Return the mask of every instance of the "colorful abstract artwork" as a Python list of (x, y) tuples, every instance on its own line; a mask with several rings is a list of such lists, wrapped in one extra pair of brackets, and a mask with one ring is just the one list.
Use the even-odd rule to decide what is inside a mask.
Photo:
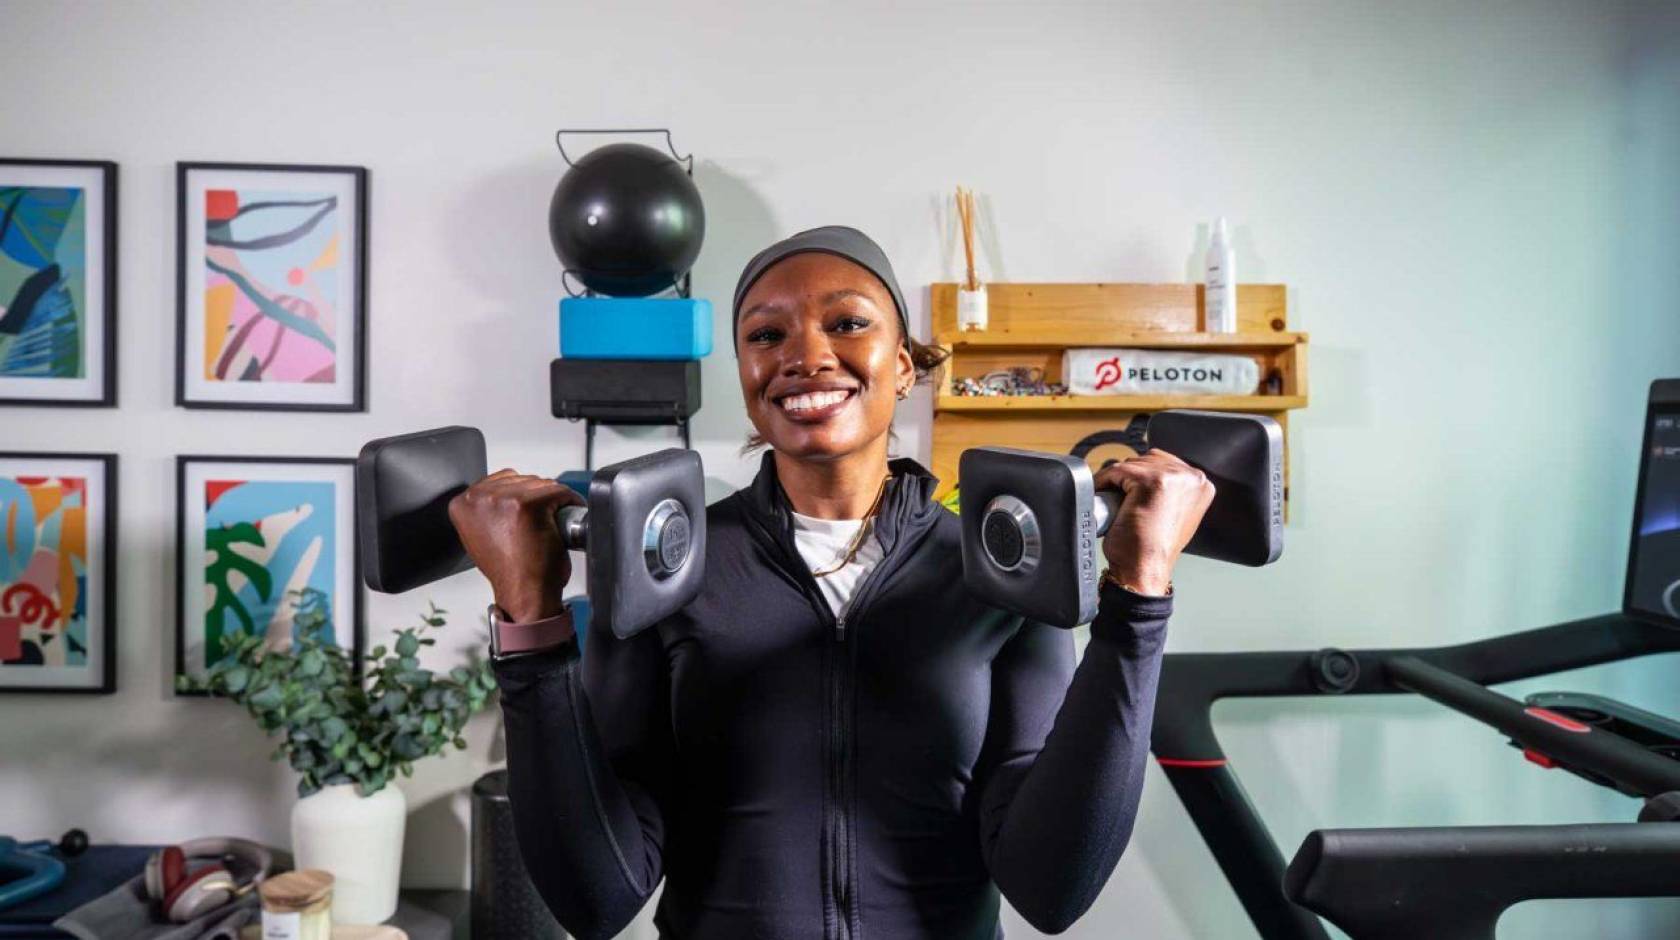
[(313, 193), (295, 194), (214, 189), (205, 191), (206, 264), (204, 379), (219, 382), (332, 383), (336, 366), (336, 279), (340, 253), (337, 224), (342, 212), (334, 195)]
[(181, 615), (178, 674), (194, 682), (226, 654), (226, 638), (236, 632), (261, 634), (268, 649), (285, 649), (311, 630), (353, 652), (359, 648), (360, 595), (353, 525), (353, 461), (182, 457), (179, 466), (182, 514)]
[(365, 225), (361, 217), (366, 173), (358, 168), (287, 168), (186, 164), (181, 167), (181, 326), (182, 340), (178, 400), (185, 406), (360, 410), (362, 369)]
[(111, 332), (114, 259), (114, 165), (96, 163), (32, 163), (0, 159), (0, 402), (93, 405), (114, 404), (113, 357), (107, 347)]
[(0, 691), (111, 691), (114, 687), (114, 649), (111, 633), (111, 543), (114, 531), (114, 455), (58, 455), (0, 454)]
[(85, 192), (78, 188), (0, 186), (0, 297), (8, 298), (0, 317), (0, 374), (27, 377), (79, 377), (84, 367), (82, 318), (85, 314)]

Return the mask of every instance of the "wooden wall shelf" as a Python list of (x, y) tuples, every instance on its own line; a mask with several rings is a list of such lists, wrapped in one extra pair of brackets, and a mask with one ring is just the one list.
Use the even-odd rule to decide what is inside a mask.
[[(1133, 414), (1183, 407), (1270, 415), (1287, 429), (1288, 412), (1308, 405), (1306, 356), (1308, 335), (1288, 330), (1286, 286), (1248, 284), (1238, 285), (1238, 333), (1206, 333), (1202, 286), (1193, 284), (1048, 284), (1000, 283), (988, 285), (988, 330), (963, 332), (957, 328), (955, 283), (935, 283), (929, 290), (934, 342), (952, 351), (937, 381), (931, 462), (941, 498), (956, 484), (958, 456), (971, 446), (998, 445), (1065, 453), (1082, 437), (1100, 429), (1124, 427)], [(1015, 366), (1039, 367), (1049, 383), (1062, 381), (1062, 353), (1069, 347), (1112, 347), (1185, 350), (1246, 355), (1255, 360), (1263, 378), (1276, 374), (1281, 394), (1101, 396), (961, 396), (952, 394), (953, 381)], [(1094, 465), (1114, 454), (1101, 447), (1090, 455)], [(1287, 499), (1288, 460), (1286, 444), (1285, 465)]]
[(968, 412), (1016, 411), (1099, 412), (1145, 412), (1176, 408), (1263, 413), (1306, 407), (1306, 396), (1262, 395), (1244, 396), (1186, 395), (1132, 396), (968, 396), (941, 394), (936, 397), (936, 410)]
[(1001, 348), (1082, 347), (1103, 346), (1158, 349), (1220, 350), (1235, 349), (1281, 349), (1307, 342), (1307, 334), (1292, 332), (1259, 333), (1147, 332), (1111, 328), (1102, 330), (1083, 328), (1061, 329), (1047, 328), (1031, 334), (996, 331), (952, 332), (942, 344), (961, 349)]

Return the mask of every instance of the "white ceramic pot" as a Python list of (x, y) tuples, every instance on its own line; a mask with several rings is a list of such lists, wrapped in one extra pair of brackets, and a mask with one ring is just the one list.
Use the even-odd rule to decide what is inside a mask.
[(296, 868), (322, 869), (333, 874), (332, 919), (335, 924), (370, 925), (386, 921), (396, 910), (406, 815), (406, 801), (401, 791), (391, 783), (369, 797), (360, 796), (352, 783), (329, 786), (295, 803), (291, 818), (292, 845)]

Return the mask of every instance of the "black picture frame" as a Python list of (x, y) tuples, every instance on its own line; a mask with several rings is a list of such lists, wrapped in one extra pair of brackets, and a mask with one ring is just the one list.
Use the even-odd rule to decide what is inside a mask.
[[(0, 694), (110, 694), (116, 692), (118, 648), (117, 644), (118, 538), (119, 459), (117, 454), (101, 452), (34, 452), (0, 451), (0, 459), (97, 461), (101, 466), (104, 503), (101, 511), (103, 531), (101, 564), (103, 569), (98, 589), (101, 593), (103, 620), (98, 629), (102, 644), (102, 665), (98, 672), (99, 685), (71, 686), (38, 686), (6, 685), (4, 681), (5, 667), (0, 667)], [(90, 624), (89, 636), (95, 628)], [(89, 591), (96, 589), (90, 582)]]
[[(89, 233), (89, 240), (97, 238), (102, 250), (102, 270), (98, 273), (103, 302), (99, 311), (88, 311), (89, 322), (95, 319), (100, 323), (102, 334), (98, 344), (102, 357), (102, 364), (98, 371), (100, 387), (96, 397), (25, 397), (9, 395), (0, 389), (0, 406), (88, 408), (116, 407), (118, 398), (117, 321), (118, 299), (118, 165), (114, 161), (15, 157), (0, 158), (0, 176), (4, 176), (6, 167), (33, 167), (92, 170), (98, 172), (103, 224), (101, 233)], [(0, 219), (9, 216), (8, 208), (0, 205)], [(0, 298), (0, 304), (10, 303), (11, 297)], [(59, 379), (49, 379), (41, 381), (70, 381)]]
[(182, 688), (181, 679), (188, 675), (187, 650), (187, 622), (188, 600), (185, 594), (187, 570), (187, 505), (188, 467), (196, 463), (331, 466), (344, 466), (350, 471), (348, 501), (350, 512), (345, 549), (350, 553), (351, 658), (353, 675), (359, 680), (364, 677), (366, 641), (363, 562), (356, 527), (355, 458), (290, 456), (214, 455), (191, 454), (176, 456), (176, 496), (174, 662), (172, 685), (177, 696), (210, 697), (208, 690)]
[[(368, 263), (370, 174), (366, 167), (350, 165), (199, 162), (178, 162), (176, 177), (176, 285), (175, 404), (182, 408), (216, 410), (329, 412), (357, 413), (367, 411), (367, 355), (369, 300)], [(192, 396), (187, 381), (189, 294), (188, 262), (189, 190), (191, 174), (202, 171), (223, 173), (345, 175), (351, 178), (354, 190), (355, 231), (352, 267), (355, 283), (352, 294), (355, 350), (349, 358), (355, 371), (349, 402), (315, 403), (296, 401), (236, 401)]]

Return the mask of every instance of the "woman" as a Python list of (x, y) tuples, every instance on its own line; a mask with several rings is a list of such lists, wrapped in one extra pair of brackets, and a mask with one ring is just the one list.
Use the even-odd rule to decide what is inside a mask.
[(979, 604), (962, 586), (959, 520), (931, 499), (936, 481), (913, 461), (886, 457), (895, 404), (940, 356), (909, 338), (902, 296), (883, 252), (859, 231), (833, 227), (802, 233), (765, 250), (746, 267), (734, 297), (734, 332), (744, 404), (766, 452), (754, 484), (709, 507), (705, 588), (683, 611), (626, 641), (597, 630), (581, 660), (560, 601), (570, 570), (551, 512), (578, 497), (551, 481), (503, 470), (472, 487), (450, 507), (467, 549), (491, 582), (499, 611), (521, 635), (548, 629), (560, 644), (497, 662), (509, 750), (510, 795), (522, 853), (534, 882), (563, 926), (581, 938), (609, 938), (625, 926), (664, 878), (656, 925), (670, 938), (997, 938), (1000, 893), (1037, 929), (1061, 932), (1091, 905), (1124, 850), (1138, 805), (1174, 565), (1213, 494), (1204, 476), (1171, 456), (1157, 452), (1104, 469), (1097, 484), (1125, 492), (1103, 550), (1109, 563), (1090, 643), (1076, 669), (1071, 634)]

